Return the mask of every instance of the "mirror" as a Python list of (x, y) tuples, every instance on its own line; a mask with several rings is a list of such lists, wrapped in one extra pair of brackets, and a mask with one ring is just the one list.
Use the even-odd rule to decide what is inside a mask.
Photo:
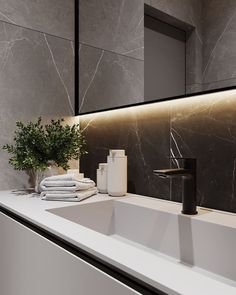
[(186, 0), (182, 1), (164, 0), (78, 0), (76, 16), (77, 20), (76, 25), (77, 30), (78, 54), (75, 59), (79, 78), (77, 94), (76, 114), (82, 114), (164, 100), (231, 88), (236, 86), (236, 17), (235, 13), (236, 5), (235, 0)]

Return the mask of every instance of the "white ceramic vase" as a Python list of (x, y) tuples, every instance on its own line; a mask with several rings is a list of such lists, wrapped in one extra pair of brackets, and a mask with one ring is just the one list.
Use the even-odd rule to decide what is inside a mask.
[(29, 172), (30, 178), (30, 180), (32, 187), (36, 193), (40, 193), (39, 187), (40, 183), (44, 178), (54, 175), (58, 175), (59, 173), (58, 168), (54, 162), (49, 160), (47, 169), (43, 171), (39, 170), (32, 170)]

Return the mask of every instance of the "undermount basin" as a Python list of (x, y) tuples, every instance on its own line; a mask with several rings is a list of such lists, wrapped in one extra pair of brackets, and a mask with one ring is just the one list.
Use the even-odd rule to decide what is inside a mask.
[(148, 251), (167, 255), (181, 263), (194, 267), (206, 270), (231, 280), (236, 281), (236, 215), (220, 212), (200, 209), (198, 216), (188, 216), (180, 214), (181, 205), (170, 202), (161, 201), (149, 198), (135, 197), (119, 198), (121, 199), (94, 202), (47, 210), (50, 212), (66, 219), (110, 237), (134, 246), (141, 246)]

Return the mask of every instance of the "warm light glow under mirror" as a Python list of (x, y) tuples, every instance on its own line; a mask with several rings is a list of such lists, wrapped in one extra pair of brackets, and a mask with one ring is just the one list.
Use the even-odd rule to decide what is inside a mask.
[(132, 120), (137, 114), (143, 118), (153, 115), (157, 118), (162, 114), (166, 116), (173, 109), (177, 107), (180, 108), (185, 109), (187, 114), (191, 113), (193, 110), (209, 108), (213, 111), (213, 108), (218, 111), (221, 112), (227, 111), (228, 108), (232, 108), (233, 105), (236, 105), (236, 89), (232, 90), (221, 91), (213, 93), (197, 95), (191, 97), (173, 100), (169, 101), (155, 102), (150, 103), (150, 104), (134, 106), (111, 110), (104, 111), (88, 114), (80, 115), (75, 118), (80, 118), (80, 122), (84, 123), (88, 123), (94, 121), (105, 121), (109, 120), (110, 123), (113, 120)]

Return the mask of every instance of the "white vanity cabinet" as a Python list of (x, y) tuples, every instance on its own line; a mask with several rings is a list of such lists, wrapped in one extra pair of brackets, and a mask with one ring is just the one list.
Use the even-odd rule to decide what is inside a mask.
[(25, 226), (4, 214), (0, 212), (0, 294), (3, 295), (127, 295), (140, 294), (112, 277), (91, 265)]

